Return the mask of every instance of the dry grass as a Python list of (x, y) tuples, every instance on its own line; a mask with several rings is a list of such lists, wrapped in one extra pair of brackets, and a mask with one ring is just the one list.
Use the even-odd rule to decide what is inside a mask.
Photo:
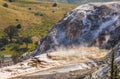
[[(65, 4), (58, 4), (58, 6), (56, 7), (52, 7), (53, 3), (47, 2), (38, 2), (35, 0), (22, 0), (14, 2), (11, 3), (5, 0), (0, 0), (0, 25), (1, 23), (0, 27), (0, 31), (3, 31), (4, 28), (10, 25), (14, 25), (21, 24), (23, 26), (22, 33), (24, 36), (27, 32), (27, 34), (36, 35), (46, 35), (47, 31), (63, 17), (66, 12), (68, 12), (76, 6)], [(4, 7), (3, 6), (4, 3), (7, 3), (8, 4), (8, 8)], [(43, 15), (44, 16), (35, 15), (35, 13), (39, 13)], [(31, 10), (28, 9), (31, 8)]]
[[(38, 0), (17, 0), (14, 2), (8, 2), (8, 0), (0, 0), (0, 39), (3, 36), (5, 36), (5, 33), (3, 32), (4, 28), (8, 27), (10, 25), (15, 25), (21, 24), (22, 26), (22, 27), (19, 31), (19, 35), (20, 37), (25, 36), (31, 36), (34, 43), (29, 44), (28, 50), (24, 50), (25, 46), (25, 44), (20, 45), (14, 44), (16, 43), (6, 45), (2, 48), (5, 48), (5, 50), (0, 50), (1, 53), (6, 54), (19, 54), (17, 55), (27, 52), (33, 51), (35, 48), (35, 43), (41, 38), (47, 34), (49, 29), (54, 25), (63, 17), (66, 12), (68, 12), (75, 7), (74, 5), (62, 4), (58, 4), (58, 6), (56, 7), (52, 7), (53, 3), (47, 2), (35, 2)], [(12, 50), (11, 49), (15, 47), (18, 46), (18, 49), (20, 49), (20, 51)], [(3, 6), (4, 3), (6, 3), (8, 4), (8, 8), (4, 7)], [(22, 53), (17, 53), (20, 52)], [(42, 17), (41, 15), (42, 13)], [(36, 14), (38, 15), (35, 15)]]

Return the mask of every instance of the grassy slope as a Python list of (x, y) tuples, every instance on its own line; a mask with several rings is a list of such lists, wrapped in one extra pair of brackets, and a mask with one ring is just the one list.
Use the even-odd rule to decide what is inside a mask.
[[(30, 33), (31, 31), (31, 35), (45, 35), (47, 31), (48, 30), (57, 22), (62, 18), (64, 14), (76, 6), (62, 4), (58, 4), (58, 7), (55, 8), (53, 7), (52, 6), (53, 3), (49, 3), (47, 2), (43, 3), (39, 2), (33, 2), (34, 0), (33, 1), (27, 0), (21, 0), (17, 2), (10, 3), (2, 0), (1, 2), (0, 0), (0, 22), (1, 26), (0, 24), (0, 29), (2, 29), (1, 31), (6, 27), (11, 24), (20, 24), (18, 23), (22, 24), (24, 32), (21, 33), (23, 33), (27, 31), (28, 33), (28, 29)], [(3, 3), (7, 3), (9, 6), (8, 8), (2, 7)], [(44, 15), (42, 16), (36, 16), (35, 13), (39, 13)], [(28, 8), (30, 8), (33, 10), (28, 10)], [(17, 18), (20, 21), (16, 21)], [(55, 11), (54, 13), (51, 11)], [(45, 31), (45, 33), (41, 33), (43, 32)], [(32, 27), (32, 31), (31, 29)]]
[[(0, 36), (2, 36), (4, 35), (3, 30), (6, 27), (10, 25), (16, 25), (20, 23), (22, 26), (22, 28), (20, 32), (20, 35), (32, 35), (34, 38), (35, 36), (34, 40), (39, 39), (39, 37), (46, 35), (49, 29), (61, 19), (64, 15), (64, 14), (74, 8), (76, 7), (74, 5), (62, 4), (58, 4), (58, 6), (56, 7), (52, 7), (53, 3), (47, 2), (35, 2), (35, 0), (22, 0), (14, 2), (11, 3), (4, 0), (0, 0)], [(0, 50), (0, 53), (9, 54), (19, 54), (15, 52), (25, 53), (25, 49), (24, 51), (25, 44), (20, 45), (16, 44), (11, 44), (13, 43), (9, 44), (5, 46), (4, 45), (5, 50)], [(32, 51), (35, 47), (35, 44), (30, 44), (29, 46), (29, 50), (26, 51)], [(9, 4), (8, 5), (8, 8), (1, 6), (5, 3)], [(17, 50), (11, 50), (16, 47), (17, 47), (18, 47), (19, 50), (15, 51)], [(39, 16), (40, 13), (40, 15), (42, 14), (43, 16)], [(31, 8), (31, 10), (27, 9), (30, 8)], [(36, 12), (38, 15), (35, 15)], [(15, 20), (17, 19), (18, 21)]]

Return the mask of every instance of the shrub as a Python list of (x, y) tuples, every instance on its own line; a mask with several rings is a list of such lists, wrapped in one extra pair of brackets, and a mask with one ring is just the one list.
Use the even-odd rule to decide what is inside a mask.
[(19, 19), (16, 19), (16, 21), (19, 21)]
[(4, 7), (8, 8), (8, 4), (6, 3), (4, 3), (3, 6)]
[(0, 53), (0, 62), (3, 62), (4, 60), (4, 55), (1, 55)]
[(52, 12), (54, 13), (56, 11), (53, 10)]
[(57, 3), (55, 3), (51, 6), (53, 7), (57, 7)]
[(36, 16), (42, 16), (44, 15), (40, 12), (35, 13)]
[(32, 10), (32, 8), (28, 8), (28, 10)]
[(21, 36), (23, 37), (18, 37), (16, 43), (21, 44), (25, 43), (26, 47), (27, 50), (28, 48), (29, 43), (32, 43), (33, 42), (30, 36)]
[(2, 37), (1, 39), (0, 37), (0, 47), (2, 47), (7, 44), (8, 44), (8, 39), (6, 37)]
[(18, 28), (17, 30), (16, 26), (11, 25), (7, 27), (4, 29), (4, 31), (9, 38), (10, 40), (11, 43), (12, 41), (12, 39), (16, 36), (18, 35)]
[(16, 51), (19, 50), (19, 46), (21, 45), (15, 43), (11, 44), (12, 49), (11, 47), (11, 50), (15, 51), (14, 50)]
[(23, 44), (23, 38), (22, 37), (18, 37), (17, 39), (16, 37), (16, 43), (21, 44), (19, 45)]
[(21, 24), (19, 24), (15, 27), (18, 29), (21, 29), (22, 28)]

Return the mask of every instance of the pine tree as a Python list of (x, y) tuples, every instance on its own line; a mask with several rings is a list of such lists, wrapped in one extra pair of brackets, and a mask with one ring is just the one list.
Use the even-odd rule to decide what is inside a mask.
[(117, 64), (115, 64), (114, 60), (115, 62), (115, 54), (114, 50), (112, 50), (111, 61), (111, 79), (120, 79), (119, 72), (120, 72), (118, 68)]
[(112, 49), (111, 61), (111, 79), (114, 79), (114, 51)]

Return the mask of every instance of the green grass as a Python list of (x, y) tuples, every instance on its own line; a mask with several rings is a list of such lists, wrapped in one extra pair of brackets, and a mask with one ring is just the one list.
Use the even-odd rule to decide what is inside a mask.
[[(42, 37), (46, 35), (49, 29), (55, 25), (64, 15), (65, 14), (77, 6), (66, 4), (59, 4), (59, 2), (57, 7), (52, 7), (53, 3), (49, 2), (37, 2), (37, 0), (20, 0), (13, 2), (9, 2), (6, 0), (0, 0), (0, 39), (3, 36), (5, 36), (5, 33), (3, 32), (4, 28), (8, 27), (10, 25), (14, 25), (21, 24), (22, 26), (21, 30), (20, 31), (19, 36), (29, 36), (36, 37), (36, 38), (32, 40), (35, 41), (37, 39), (37, 40)], [(25, 44), (20, 45), (16, 43), (10, 43), (6, 45), (1, 48), (0, 49), (4, 49), (5, 50), (0, 50), (0, 54), (11, 54), (17, 56), (18, 56), (26, 52), (29, 52), (35, 49), (35, 42), (30, 44), (29, 43), (29, 47), (26, 51), (25, 46)], [(8, 8), (4, 7), (3, 6), (4, 3), (6, 3), (8, 4)], [(30, 8), (31, 10), (28, 9)]]
[[(28, 31), (29, 29), (29, 28), (39, 32), (35, 32), (30, 30), (31, 33), (32, 31), (31, 35), (44, 35), (40, 32), (43, 31), (41, 32), (48, 30), (61, 19), (64, 15), (66, 13), (72, 9), (76, 7), (74, 5), (62, 4), (58, 4), (58, 7), (52, 7), (53, 3), (47, 2), (37, 2), (34, 0), (21, 0), (14, 2), (10, 3), (4, 0), (3, 0), (1, 1), (0, 2), (0, 25), (1, 23), (0, 27), (1, 33), (3, 30), (3, 29), (11, 24), (12, 25), (16, 25), (20, 23), (23, 27), (21, 28), (25, 31)], [(8, 4), (8, 8), (6, 8), (2, 6), (5, 2), (6, 3)], [(44, 16), (34, 15), (37, 13), (41, 14)], [(28, 10), (28, 8), (31, 8), (31, 10)], [(24, 33), (23, 31), (22, 33)], [(16, 21), (17, 20), (19, 21)]]

